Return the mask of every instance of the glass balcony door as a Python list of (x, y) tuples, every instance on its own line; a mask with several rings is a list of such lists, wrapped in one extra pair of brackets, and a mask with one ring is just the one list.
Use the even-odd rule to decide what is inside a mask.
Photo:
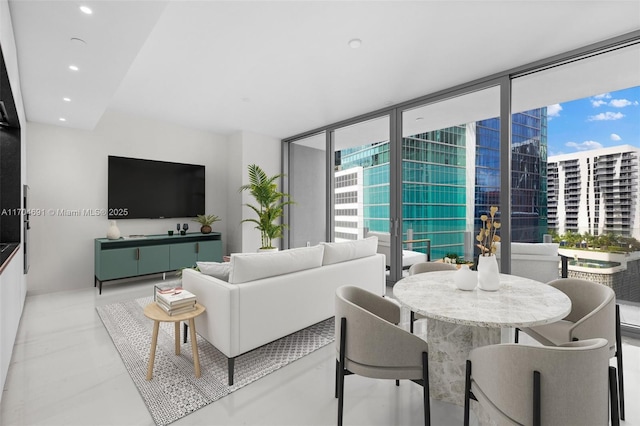
[(425, 255), (435, 261), (472, 262), (476, 258), (475, 237), (480, 226), (479, 215), (487, 214), (491, 206), (500, 206), (500, 89), (497, 85), (487, 88), (405, 110), (402, 115), (402, 216), (403, 266), (404, 270)]
[(334, 204), (333, 237), (336, 242), (362, 239), (375, 235), (378, 239), (378, 252), (385, 255), (387, 270), (392, 271), (392, 254), (394, 239), (390, 211), (390, 193), (391, 189), (390, 176), (391, 169), (390, 158), (390, 118), (386, 115), (332, 130), (333, 151), (333, 198)]

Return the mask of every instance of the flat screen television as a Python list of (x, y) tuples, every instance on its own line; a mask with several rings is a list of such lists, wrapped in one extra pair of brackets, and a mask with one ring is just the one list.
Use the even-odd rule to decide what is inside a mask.
[(165, 218), (194, 217), (205, 212), (205, 166), (199, 165), (177, 163), (113, 156), (108, 156), (108, 219)]

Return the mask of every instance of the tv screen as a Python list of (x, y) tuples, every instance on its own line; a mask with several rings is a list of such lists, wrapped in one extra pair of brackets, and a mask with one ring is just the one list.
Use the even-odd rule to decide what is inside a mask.
[(205, 212), (205, 166), (112, 156), (108, 156), (108, 218), (113, 219), (194, 217)]

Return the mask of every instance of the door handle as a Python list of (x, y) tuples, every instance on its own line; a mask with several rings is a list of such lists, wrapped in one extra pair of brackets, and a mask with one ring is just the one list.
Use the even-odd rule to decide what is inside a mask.
[(138, 247), (136, 250), (136, 260), (140, 260), (140, 250)]
[(199, 244), (197, 241), (196, 246), (196, 253), (199, 254)]

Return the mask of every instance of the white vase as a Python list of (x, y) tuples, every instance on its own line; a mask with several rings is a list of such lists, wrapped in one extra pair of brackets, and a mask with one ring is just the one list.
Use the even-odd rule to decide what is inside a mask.
[(115, 220), (111, 220), (113, 221), (110, 221), (110, 225), (107, 231), (107, 238), (111, 240), (119, 239), (121, 235), (119, 228), (118, 228)]
[(458, 271), (454, 275), (454, 281), (458, 289), (468, 291), (473, 290), (476, 286), (478, 280), (475, 273), (469, 269), (469, 265), (461, 265)]
[(490, 291), (497, 291), (500, 287), (500, 282), (499, 271), (496, 256), (494, 255), (486, 256), (480, 255), (478, 259), (478, 264), (477, 268), (478, 272), (478, 276), (477, 280), (478, 286), (481, 290)]

